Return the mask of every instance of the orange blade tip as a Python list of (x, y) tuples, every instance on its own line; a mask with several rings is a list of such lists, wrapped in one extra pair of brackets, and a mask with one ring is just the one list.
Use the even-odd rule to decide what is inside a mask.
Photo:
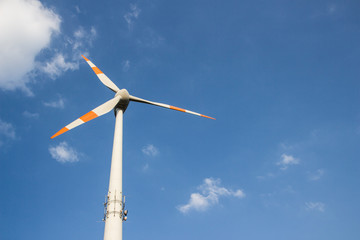
[(68, 130), (70, 130), (65, 127), (63, 128), (51, 137), (51, 139), (52, 139), (68, 131)]
[(89, 61), (89, 59), (87, 59), (84, 55), (80, 55), (87, 61)]
[(215, 120), (217, 119), (204, 115), (201, 114), (201, 117), (203, 117)]

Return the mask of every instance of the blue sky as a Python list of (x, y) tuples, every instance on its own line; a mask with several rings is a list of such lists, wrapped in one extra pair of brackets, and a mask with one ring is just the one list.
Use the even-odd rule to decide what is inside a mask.
[(110, 113), (72, 130), (52, 140), (50, 136), (72, 121), (113, 97), (113, 93), (103, 86), (81, 56), (85, 55), (117, 85), (135, 96), (184, 108), (214, 117), (216, 121), (152, 106), (131, 102), (124, 116), (124, 193), (127, 197), (128, 221), (124, 223), (124, 239), (358, 239), (360, 215), (359, 165), (360, 115), (358, 106), (360, 98), (359, 68), (360, 54), (360, 18), (358, 1), (110, 1), (1, 0), (0, 8), (0, 239), (103, 239), (103, 202), (107, 193), (115, 116)]

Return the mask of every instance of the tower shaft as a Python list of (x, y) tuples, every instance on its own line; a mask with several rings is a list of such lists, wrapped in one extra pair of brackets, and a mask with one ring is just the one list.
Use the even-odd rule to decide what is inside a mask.
[(122, 232), (123, 210), (122, 178), (122, 160), (123, 138), (123, 110), (118, 108), (115, 109), (116, 114), (116, 118), (114, 136), (112, 156), (111, 165), (109, 185), (106, 208), (106, 213), (104, 218), (105, 222), (104, 240), (122, 240)]

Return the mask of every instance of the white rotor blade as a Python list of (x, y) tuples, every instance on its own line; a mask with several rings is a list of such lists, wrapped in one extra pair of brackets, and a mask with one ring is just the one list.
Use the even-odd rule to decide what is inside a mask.
[(133, 96), (130, 95), (130, 101), (132, 101), (149, 104), (166, 108), (179, 111), (203, 117), (216, 120), (215, 119), (215, 118), (210, 117), (202, 114), (191, 111), (184, 109), (173, 106), (166, 104), (155, 102), (150, 101)]
[(119, 91), (120, 90), (105, 74), (97, 67), (88, 59), (84, 56), (82, 54), (82, 56), (90, 66), (93, 70), (102, 83), (106, 86), (111, 90), (115, 92), (115, 93)]
[(108, 101), (89, 112), (81, 117), (77, 119), (60, 130), (50, 138), (54, 138), (61, 134), (65, 133), (65, 132), (93, 119), (97, 117), (105, 114), (112, 110), (116, 105), (119, 101), (121, 97), (120, 96), (116, 96), (116, 97)]

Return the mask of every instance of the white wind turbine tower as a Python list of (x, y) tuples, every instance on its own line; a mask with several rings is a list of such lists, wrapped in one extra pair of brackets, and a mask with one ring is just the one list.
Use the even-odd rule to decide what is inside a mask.
[(126, 89), (120, 89), (98, 68), (88, 59), (83, 56), (83, 57), (93, 70), (103, 84), (116, 93), (113, 98), (77, 119), (63, 128), (51, 137), (51, 139), (97, 117), (105, 114), (114, 109), (116, 117), (111, 166), (109, 186), (106, 205), (105, 203), (106, 211), (104, 218), (105, 222), (104, 240), (122, 240), (122, 222), (126, 220), (127, 210), (124, 210), (124, 205), (122, 189), (122, 165), (123, 115), (130, 101), (139, 102), (188, 113), (212, 119), (215, 119), (195, 112), (161, 103), (154, 102), (146, 100), (130, 95)]

